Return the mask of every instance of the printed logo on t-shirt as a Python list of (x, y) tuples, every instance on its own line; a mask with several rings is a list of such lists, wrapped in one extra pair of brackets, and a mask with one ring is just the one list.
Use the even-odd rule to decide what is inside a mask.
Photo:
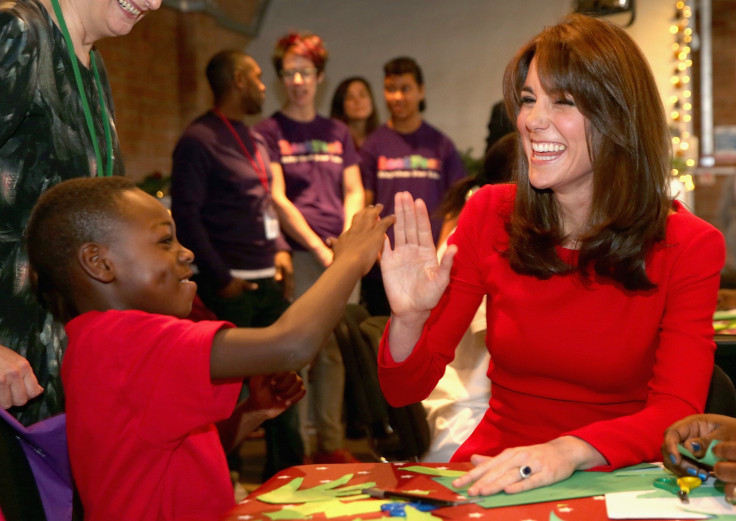
[(377, 178), (382, 179), (411, 178), (426, 178), (434, 180), (441, 180), (441, 160), (434, 158), (427, 158), (418, 154), (414, 154), (408, 156), (397, 158), (388, 158), (384, 156), (379, 156), (377, 167)]
[(321, 140), (310, 140), (299, 143), (291, 143), (285, 140), (278, 140), (282, 164), (289, 164), (309, 162), (327, 162), (343, 164), (343, 147), (341, 141), (334, 141), (329, 143)]

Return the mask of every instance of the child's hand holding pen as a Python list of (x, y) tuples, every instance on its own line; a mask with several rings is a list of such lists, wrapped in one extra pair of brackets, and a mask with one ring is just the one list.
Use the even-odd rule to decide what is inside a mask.
[[(664, 465), (678, 475), (698, 477), (705, 482), (712, 473), (718, 479), (726, 483), (725, 489), (726, 499), (732, 503), (736, 503), (736, 418), (711, 414), (704, 414), (690, 416), (672, 425), (665, 433), (662, 449)], [(688, 458), (687, 452), (693, 456)], [(677, 447), (683, 447), (685, 451)]]

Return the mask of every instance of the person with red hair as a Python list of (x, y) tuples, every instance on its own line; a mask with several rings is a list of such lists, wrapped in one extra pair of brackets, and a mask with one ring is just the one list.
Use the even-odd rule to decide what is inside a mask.
[[(311, 33), (291, 32), (278, 41), (273, 54), (273, 63), (286, 91), (287, 100), (282, 108), (255, 128), (267, 141), (271, 161), (273, 199), (282, 228), (293, 250), (295, 297), (302, 295), (332, 262), (331, 240), (349, 227), (353, 217), (364, 205), (364, 195), (357, 155), (349, 129), (343, 122), (323, 117), (316, 113), (315, 98), (318, 87), (324, 79), (324, 70), (328, 55), (320, 37)], [(344, 367), (336, 340), (331, 336), (321, 350), (304, 379), (308, 384), (307, 398), (303, 402), (300, 413), (306, 453), (310, 455), (311, 449), (305, 427), (310, 406), (317, 433), (317, 445), (313, 460), (317, 462), (348, 462), (356, 460), (343, 448), (344, 430), (342, 420), (344, 381)], [(357, 302), (357, 287), (351, 300)]]

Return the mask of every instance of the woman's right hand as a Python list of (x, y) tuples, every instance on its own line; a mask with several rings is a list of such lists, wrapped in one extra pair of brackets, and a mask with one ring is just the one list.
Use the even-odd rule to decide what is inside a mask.
[(18, 354), (14, 351), (4, 346), (0, 345), (0, 407), (6, 409), (12, 406), (21, 406), (42, 393), (44, 389), (39, 384), (35, 375), (27, 359)]
[(699, 458), (704, 456), (711, 442), (715, 440), (720, 442), (713, 448), (713, 454), (723, 461), (717, 462), (713, 468), (716, 477), (726, 483), (725, 491), (727, 500), (733, 504), (736, 500), (736, 418), (712, 414), (691, 415), (675, 423), (665, 431), (662, 453), (665, 466), (676, 474), (697, 476), (702, 479), (708, 477), (708, 469), (690, 460), (683, 458), (678, 451), (677, 446), (681, 444), (694, 455)]
[(454, 245), (449, 246), (440, 264), (438, 262), (427, 209), (425, 203), (420, 199), (414, 200), (408, 192), (400, 192), (395, 195), (395, 207), (396, 223), (394, 227), (395, 244), (393, 250), (385, 246), (380, 262), (385, 291), (392, 311), (392, 317), (396, 318), (419, 319), (423, 323), (436, 305), (448, 284), (453, 257), (457, 249)]

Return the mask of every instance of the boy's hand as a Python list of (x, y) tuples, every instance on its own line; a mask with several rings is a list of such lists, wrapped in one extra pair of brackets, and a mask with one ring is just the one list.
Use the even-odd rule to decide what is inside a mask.
[(276, 417), (287, 408), (300, 400), (306, 393), (301, 377), (295, 371), (286, 371), (265, 375), (259, 375), (249, 378), (249, 387), (248, 410), (253, 412), (257, 411), (269, 419)]
[(341, 234), (339, 239), (331, 241), (336, 260), (342, 256), (355, 255), (361, 263), (362, 274), (367, 273), (379, 257), (380, 252), (386, 239), (386, 230), (396, 221), (394, 216), (388, 216), (381, 219), (380, 214), (384, 205), (378, 205), (366, 207), (354, 215), (351, 227)]

